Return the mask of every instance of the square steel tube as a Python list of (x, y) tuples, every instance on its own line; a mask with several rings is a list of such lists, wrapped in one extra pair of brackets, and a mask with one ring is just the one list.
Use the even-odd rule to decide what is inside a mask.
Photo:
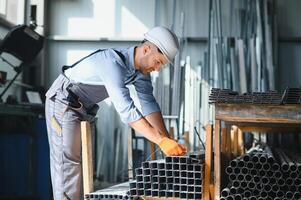
[(172, 162), (175, 163), (179, 163), (179, 157), (172, 157)]
[(158, 169), (151, 169), (151, 175), (154, 176), (158, 176)]
[(152, 176), (151, 178), (151, 182), (154, 183), (158, 183), (159, 181), (159, 177), (157, 176)]
[(142, 166), (144, 169), (146, 168), (149, 168), (150, 166), (149, 167), (149, 162), (144, 162), (143, 161)]
[(146, 182), (151, 182), (151, 176), (149, 175), (147, 176), (143, 176), (143, 181)]
[(143, 180), (143, 176), (141, 175), (137, 176), (136, 177), (137, 182), (142, 182)]
[(169, 170), (166, 171), (166, 176), (169, 177), (173, 177), (173, 171)]
[(173, 191), (173, 197), (180, 197), (180, 192), (178, 191)]
[(180, 184), (185, 185), (187, 185), (187, 178), (180, 178)]
[(157, 190), (152, 190), (151, 192), (152, 196), (157, 197), (159, 196), (159, 191)]

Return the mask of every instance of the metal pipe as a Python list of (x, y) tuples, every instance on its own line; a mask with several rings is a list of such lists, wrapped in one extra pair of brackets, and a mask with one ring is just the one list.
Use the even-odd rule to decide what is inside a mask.
[(244, 167), (242, 168), (241, 169), (241, 173), (244, 174), (248, 174), (248, 170), (249, 172), (248, 168)]
[(232, 172), (233, 174), (233, 168), (230, 166), (229, 165), (226, 169), (226, 172), (229, 176)]
[(279, 199), (280, 198), (284, 197), (284, 192), (282, 190), (278, 190), (280, 191), (277, 191), (276, 195)]
[(294, 199), (301, 199), (301, 192), (299, 191), (300, 192), (295, 192), (293, 198)]
[(252, 180), (252, 176), (250, 174), (246, 174), (244, 177), (244, 179), (246, 182), (250, 182)]
[(253, 169), (254, 167), (254, 163), (252, 162), (248, 162), (247, 161), (246, 166), (248, 169)]
[(282, 150), (278, 149), (275, 149), (275, 154), (276, 152), (279, 159), (281, 168), (284, 172), (287, 172), (289, 169), (289, 165), (287, 160), (285, 159), (289, 158), (285, 156)]
[(269, 163), (264, 163), (262, 167), (263, 170), (268, 171), (272, 168), (271, 167)]
[(291, 199), (293, 198), (294, 194), (293, 192), (289, 191), (287, 193), (286, 191), (286, 195), (285, 193), (286, 198)]
[(275, 163), (275, 158), (271, 148), (268, 146), (265, 147), (265, 151), (267, 154), (267, 162), (271, 164), (274, 163)]
[(224, 197), (228, 197), (230, 194), (230, 189), (228, 188), (224, 188), (221, 192), (221, 196)]
[(229, 180), (232, 181), (236, 180), (236, 175), (232, 173), (232, 174), (229, 175)]
[(246, 177), (242, 174), (239, 174), (237, 177), (237, 178), (239, 181), (243, 181), (245, 178)]
[(272, 191), (276, 193), (278, 192), (280, 188), (279, 187), (279, 186), (275, 184), (273, 185), (272, 186)]
[(237, 193), (237, 188), (233, 187), (231, 187), (230, 190), (230, 194), (232, 195)]
[(234, 194), (234, 199), (237, 200), (242, 200), (242, 195), (240, 194), (236, 194), (235, 196)]
[(231, 162), (230, 160), (230, 166), (234, 168), (237, 167), (237, 161), (236, 160), (232, 160)]
[(245, 190), (243, 194), (245, 198), (246, 196), (248, 198), (252, 196), (252, 194), (250, 190)]

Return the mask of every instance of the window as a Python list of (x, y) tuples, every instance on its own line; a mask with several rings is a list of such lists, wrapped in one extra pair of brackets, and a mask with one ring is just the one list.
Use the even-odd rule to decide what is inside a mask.
[(0, 0), (0, 17), (1, 17), (5, 18), (6, 14), (6, 6), (7, 0)]
[(25, 0), (0, 0), (0, 18), (1, 18), (11, 23), (16, 25), (19, 24), (23, 24), (24, 22), (25, 4)]

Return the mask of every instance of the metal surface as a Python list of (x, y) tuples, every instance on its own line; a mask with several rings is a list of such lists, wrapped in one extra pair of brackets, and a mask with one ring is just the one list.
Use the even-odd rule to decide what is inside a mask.
[(204, 154), (196, 154), (194, 153), (189, 156), (177, 157), (167, 157), (163, 160), (159, 160), (144, 162), (141, 168), (136, 169), (136, 181), (130, 187), (130, 194), (135, 197), (143, 195), (145, 196), (160, 197), (166, 197), (168, 198), (173, 197), (178, 198), (201, 199), (202, 193), (203, 168)]
[(136, 179), (133, 181), (125, 183), (101, 190), (85, 195), (85, 200), (97, 200), (138, 199), (141, 197), (162, 197), (170, 198), (174, 197), (176, 198), (201, 199), (202, 195), (204, 152), (197, 153), (192, 153), (188, 156), (174, 157), (167, 157), (164, 159), (143, 162), (141, 168), (135, 168)]
[(240, 94), (238, 92), (230, 90), (231, 89), (223, 89), (213, 88), (211, 91), (210, 98), (209, 96), (210, 103), (233, 103), (254, 104), (272, 104), (276, 105), (285, 104), (301, 104), (301, 88), (288, 88), (284, 91), (282, 95), (277, 92), (278, 91), (256, 92), (252, 92), (248, 93)]

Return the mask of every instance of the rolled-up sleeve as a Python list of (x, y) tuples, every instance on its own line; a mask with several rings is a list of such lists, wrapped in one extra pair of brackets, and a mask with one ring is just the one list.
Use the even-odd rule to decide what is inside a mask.
[(130, 92), (129, 90), (125, 85), (123, 79), (124, 70), (115, 61), (111, 59), (105, 59), (107, 60), (103, 62), (103, 66), (101, 68), (101, 77), (109, 95), (109, 96), (117, 111), (120, 115), (121, 119), (124, 123), (128, 123), (136, 121), (142, 118), (142, 114), (140, 112), (134, 104), (134, 102), (130, 96)]
[(153, 95), (153, 88), (150, 75), (141, 75), (134, 83), (135, 89), (141, 105), (141, 111), (143, 116), (146, 116), (154, 112), (161, 112), (160, 108), (154, 96)]

